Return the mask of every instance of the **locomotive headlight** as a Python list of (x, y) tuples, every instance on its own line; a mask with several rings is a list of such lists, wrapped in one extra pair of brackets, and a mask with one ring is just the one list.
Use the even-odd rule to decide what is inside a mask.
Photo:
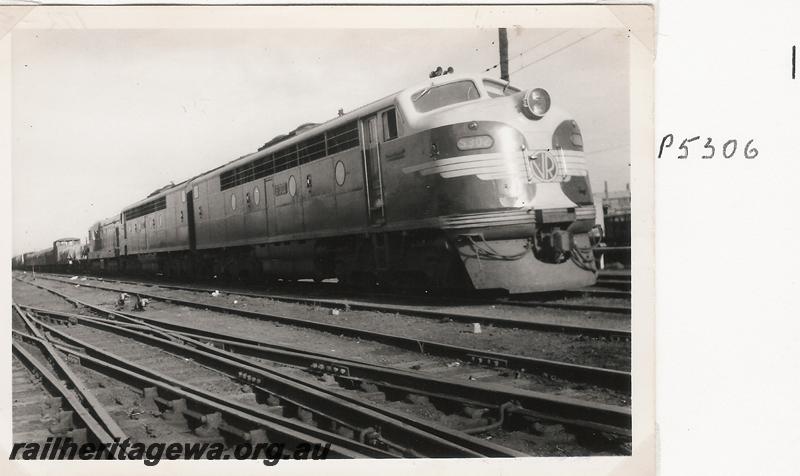
[(479, 135), (475, 136), (463, 137), (458, 140), (456, 145), (459, 150), (466, 151), (466, 150), (483, 149), (489, 148), (493, 146), (494, 141), (491, 136), (485, 135)]
[(523, 100), (523, 112), (533, 119), (540, 119), (549, 111), (551, 104), (551, 100), (549, 94), (544, 89), (536, 88), (525, 93)]

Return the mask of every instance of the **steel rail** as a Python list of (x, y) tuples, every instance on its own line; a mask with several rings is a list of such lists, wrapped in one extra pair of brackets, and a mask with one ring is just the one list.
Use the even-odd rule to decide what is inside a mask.
[(612, 288), (629, 291), (631, 290), (631, 280), (625, 280), (613, 279), (609, 278), (607, 279), (601, 279), (597, 281), (596, 285), (599, 286), (609, 287)]
[[(567, 310), (580, 311), (585, 311), (631, 315), (631, 308), (628, 306), (616, 306), (587, 304), (552, 302), (532, 299), (508, 298), (501, 298), (496, 301), (501, 304), (528, 307), (538, 307)], [(617, 337), (626, 331), (619, 331), (615, 332), (609, 329), (599, 329), (574, 326), (575, 332), (580, 333), (598, 335), (600, 334)], [(627, 331), (627, 337), (631, 334)]]
[[(220, 356), (246, 365), (255, 367), (270, 374), (275, 374), (303, 385), (310, 386), (324, 393), (346, 400), (355, 405), (361, 406), (416, 427), (426, 432), (446, 439), (477, 452), (485, 456), (527, 456), (527, 455), (493, 443), (466, 435), (462, 432), (431, 423), (410, 415), (395, 411), (385, 407), (367, 402), (319, 385), (313, 385), (306, 381), (276, 372), (272, 368), (242, 357), (227, 350), (221, 350), (219, 343), (206, 339), (199, 340), (190, 335), (175, 333), (188, 345), (197, 347)], [(145, 325), (123, 323), (79, 315), (49, 311), (42, 311), (52, 316), (58, 316), (68, 320), (72, 323), (80, 321), (107, 330), (109, 322), (113, 322), (114, 327), (122, 324), (127, 328), (148, 331), (151, 326)], [(448, 400), (465, 403), (465, 405), (480, 406), (479, 402), (448, 396)], [(294, 365), (285, 360), (271, 359), (271, 361), (287, 365)], [(596, 430), (614, 432), (610, 427), (598, 426)], [(350, 386), (357, 387), (359, 382), (355, 379), (351, 379)], [(377, 381), (371, 383), (386, 385)]]
[[(498, 327), (532, 330), (536, 331), (583, 335), (616, 339), (630, 340), (630, 332), (625, 330), (566, 324), (558, 324), (533, 320), (494, 317), (485, 315), (436, 310), (396, 304), (369, 303), (347, 299), (313, 298), (229, 289), (224, 289), (225, 293), (239, 296), (269, 299), (276, 301), (331, 308), (379, 312), (393, 314), (397, 313), (422, 318), (440, 320), (452, 320), (457, 322), (476, 323)], [(470, 298), (463, 302), (467, 304), (500, 304), (517, 306), (546, 308), (575, 311), (587, 311), (631, 315), (630, 307), (593, 305), (565, 303), (555, 303), (537, 300), (524, 300), (518, 298), (500, 298), (495, 300)], [(103, 280), (103, 282), (203, 293), (210, 293), (217, 290), (209, 288), (164, 284), (115, 279)], [(113, 291), (121, 291), (107, 286), (93, 284), (80, 284), (84, 286)], [(43, 278), (65, 283), (70, 283), (62, 279), (56, 279), (43, 276)], [(139, 295), (153, 297), (153, 295), (137, 292)], [(167, 297), (155, 297), (160, 300), (171, 300)]]
[[(533, 391), (508, 388), (504, 386), (463, 382), (446, 378), (426, 376), (422, 373), (371, 364), (322, 353), (269, 343), (222, 333), (202, 330), (123, 313), (114, 312), (106, 314), (112, 317), (119, 314), (131, 319), (158, 326), (163, 330), (209, 343), (230, 355), (229, 351), (266, 360), (332, 374), (341, 380), (353, 380), (353, 387), (363, 380), (380, 387), (388, 387), (407, 392), (459, 401), (465, 405), (498, 407), (506, 402), (515, 401), (525, 409), (538, 410), (544, 419), (563, 422), (604, 432), (630, 435), (630, 411), (624, 408), (553, 396)], [(36, 313), (46, 314), (66, 320), (95, 322), (96, 318), (31, 307), (25, 307)], [(124, 324), (128, 326), (142, 326), (138, 324)]]
[[(346, 447), (337, 447), (337, 435), (332, 434), (331, 439), (316, 438), (313, 434), (297, 431), (272, 421), (242, 410), (243, 405), (222, 399), (200, 389), (193, 391), (189, 385), (176, 385), (169, 377), (141, 368), (136, 364), (103, 351), (100, 355), (89, 355), (83, 350), (95, 348), (81, 341), (83, 345), (52, 343), (53, 347), (73, 357), (81, 366), (92, 369), (126, 384), (132, 384), (140, 388), (146, 401), (168, 411), (181, 414), (212, 429), (231, 434), (246, 442), (254, 443), (268, 441), (293, 442), (325, 445), (330, 442), (333, 454), (348, 458), (387, 456), (391, 456), (375, 448), (349, 440)], [(61, 337), (65, 336), (57, 330), (40, 322), (38, 324)], [(22, 335), (24, 339), (41, 340), (37, 337)], [(222, 421), (215, 417), (216, 412), (222, 416)]]
[[(106, 430), (84, 406), (78, 397), (66, 387), (64, 383), (41, 362), (28, 351), (21, 346), (17, 341), (23, 339), (12, 331), (12, 353), (29, 371), (37, 373), (42, 378), (45, 385), (53, 390), (72, 411), (75, 416), (80, 420), (85, 428), (75, 428), (67, 432), (74, 441), (85, 440), (90, 436), (99, 443), (105, 445), (110, 445), (114, 443), (113, 437)], [(89, 433), (79, 437), (83, 433)]]
[[(383, 443), (374, 428), (381, 428), (383, 434), (387, 436), (389, 446), (403, 448), (406, 456), (422, 455), (433, 456), (481, 456), (487, 453), (491, 456), (521, 456), (522, 454), (470, 437), (472, 446), (482, 446), (483, 453), (470, 450), (445, 439), (394, 420), (390, 416), (379, 415), (360, 405), (344, 402), (335, 393), (324, 394), (317, 388), (299, 380), (293, 381), (266, 367), (259, 367), (244, 359), (232, 360), (230, 355), (213, 355), (208, 350), (219, 351), (213, 347), (185, 338), (183, 343), (116, 326), (109, 322), (103, 323), (94, 322), (95, 326), (105, 330), (146, 342), (192, 358), (196, 361), (212, 367), (234, 378), (242, 378), (253, 387), (268, 395), (277, 394), (298, 408), (308, 409), (351, 428), (365, 430), (358, 434), (367, 433), (378, 444)], [(41, 322), (40, 325), (46, 326), (51, 333), (97, 357), (103, 356), (124, 360), (104, 350), (85, 343)], [(409, 450), (412, 446), (425, 448), (426, 453)], [(310, 409), (325, 407), (325, 412)], [(281, 423), (290, 425), (294, 421), (288, 420)], [(270, 414), (268, 418), (283, 419)], [(325, 413), (335, 413), (333, 418)]]
[[(631, 295), (630, 291), (614, 289), (599, 289), (595, 287), (588, 287), (584, 288), (570, 289), (537, 293), (526, 293), (533, 298), (552, 297), (560, 298), (567, 297), (597, 297), (623, 299), (630, 299)], [(515, 294), (503, 299), (518, 301), (522, 302), (526, 299), (526, 295)]]
[(128, 438), (126, 434), (115, 421), (93, 393), (74, 372), (70, 369), (66, 363), (58, 354), (42, 333), (32, 325), (29, 319), (17, 305), (13, 304), (15, 310), (22, 319), (27, 327), (39, 341), (39, 346), (44, 354), (52, 363), (54, 368), (74, 390), (76, 394), (80, 397), (81, 401), (86, 402), (86, 408), (92, 415), (105, 429), (112, 438), (118, 438), (121, 442)]
[[(571, 380), (594, 384), (605, 387), (630, 392), (631, 381), (629, 372), (582, 365), (496, 352), (389, 334), (275, 314), (250, 311), (219, 305), (208, 304), (145, 293), (136, 293), (139, 295), (166, 302), (189, 307), (200, 308), (260, 320), (275, 321), (335, 334), (368, 339), (417, 352), (463, 359), (477, 363), (485, 363), (495, 366), (504, 366), (515, 369), (543, 373)], [(82, 306), (92, 308), (98, 307), (67, 296), (60, 292), (33, 282), (22, 281), (78, 303)], [(100, 312), (108, 313), (108, 310), (100, 309)], [(89, 285), (101, 289), (106, 287)]]
[[(190, 384), (179, 381), (114, 354), (110, 352), (71, 336), (52, 326), (38, 319), (31, 319), (34, 323), (46, 330), (52, 336), (57, 336), (61, 342), (52, 345), (70, 348), (76, 352), (99, 359), (163, 382), (207, 399), (218, 404), (270, 421), (274, 430), (278, 428), (281, 432), (287, 428), (312, 439), (311, 443), (320, 443), (331, 442), (345, 447), (356, 445), (365, 456), (376, 457), (386, 457), (392, 455), (374, 447), (363, 445), (334, 433), (321, 430), (313, 426), (298, 422), (271, 414), (235, 401), (231, 401)], [(41, 341), (39, 337), (33, 337)]]
[(627, 280), (631, 280), (632, 272), (630, 269), (624, 270), (612, 270), (606, 269), (608, 270), (601, 270), (598, 275), (599, 278), (606, 278), (613, 277)]

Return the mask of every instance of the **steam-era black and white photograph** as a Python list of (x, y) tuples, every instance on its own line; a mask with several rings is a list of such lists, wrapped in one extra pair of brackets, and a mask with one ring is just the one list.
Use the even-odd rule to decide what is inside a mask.
[[(499, 13), (488, 7), (417, 8), (417, 16), (398, 6), (357, 14), (346, 7), (227, 9), (215, 27), (151, 7), (151, 15), (116, 17), (116, 8), (68, 7), (37, 10), (16, 25), (9, 41), (12, 140), (11, 431), (10, 459), (126, 459), (153, 465), (168, 459), (248, 459), (272, 466), (282, 461), (360, 458), (499, 458), (562, 456), (632, 456), (637, 416), (631, 406), (651, 398), (651, 388), (637, 401), (632, 382), (635, 306), (631, 200), (637, 200), (632, 168), (651, 159), (632, 152), (636, 136), (632, 45), (640, 40), (625, 19), (640, 15), (652, 35), (650, 7), (519, 7)], [(365, 13), (382, 18), (371, 25)]]

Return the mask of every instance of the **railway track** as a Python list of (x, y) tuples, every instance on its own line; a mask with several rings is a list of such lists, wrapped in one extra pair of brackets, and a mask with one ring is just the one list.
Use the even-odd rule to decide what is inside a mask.
[[(26, 365), (31, 373), (42, 376), (42, 383), (65, 405), (69, 406), (68, 415), (59, 414), (63, 419), (60, 423), (62, 429), (68, 429), (71, 433), (67, 436), (76, 437), (85, 442), (91, 441), (103, 444), (112, 443), (115, 438), (122, 440), (128, 437), (93, 393), (47, 340), (18, 306), (13, 306), (12, 314), (18, 325), (12, 327), (12, 338), (35, 344), (32, 348), (26, 348), (17, 342), (11, 342), (14, 353), (18, 360)], [(27, 329), (27, 333), (18, 329)]]
[[(519, 403), (509, 403), (513, 401), (519, 402), (519, 400), (509, 400), (502, 404), (488, 405), (484, 408), (480, 407), (486, 404), (486, 399), (490, 397), (489, 393), (482, 394), (480, 399), (464, 397), (476, 393), (476, 388), (464, 390), (464, 386), (460, 385), (458, 389), (446, 388), (447, 392), (419, 391), (419, 386), (412, 388), (385, 383), (386, 371), (380, 380), (371, 380), (367, 381), (354, 377), (348, 372), (342, 372), (346, 367), (340, 363), (328, 361), (323, 363), (317, 356), (312, 356), (311, 369), (323, 372), (323, 367), (331, 372), (348, 387), (371, 388), (381, 385), (384, 392), (389, 388), (392, 392), (413, 392), (415, 395), (440, 400), (449, 400), (450, 405), (460, 405), (464, 407), (464, 412), (470, 414), (474, 420), (476, 416), (482, 416), (488, 412), (492, 415), (499, 414), (494, 423), (478, 417), (478, 427), (462, 429), (467, 433), (481, 432), (501, 426), (504, 420), (510, 420), (514, 418), (541, 419), (552, 421), (598, 431), (627, 434), (627, 430), (616, 428), (610, 425), (593, 422), (555, 416), (543, 416), (540, 411), (531, 410), (521, 407)], [(121, 322), (104, 322), (83, 316), (67, 315), (38, 310), (35, 314), (48, 316), (51, 320), (56, 317), (60, 318), (62, 323), (73, 323), (77, 322), (92, 329), (103, 328), (112, 335), (116, 335), (115, 330), (127, 335), (138, 335), (138, 339), (144, 339), (152, 341), (159, 341), (173, 350), (180, 345), (153, 335), (148, 336), (132, 329), (131, 325), (138, 327), (150, 327), (146, 325), (128, 323), (124, 326), (120, 326)], [(429, 433), (441, 435), (448, 435), (451, 439), (455, 439), (452, 433), (445, 429), (430, 426), (412, 418), (405, 417), (403, 422), (408, 425), (421, 426)], [(494, 451), (487, 454), (485, 446), (491, 446), (483, 443), (481, 439), (467, 441), (471, 447), (476, 441), (482, 443), (478, 446), (484, 446), (481, 455), (500, 456), (519, 456), (510, 451), (503, 452), (500, 448), (490, 448)], [(252, 368), (247, 371), (247, 380), (253, 386), (253, 382), (265, 377), (264, 373), (270, 372), (269, 366), (255, 367), (263, 373), (255, 372)], [(195, 346), (188, 354), (181, 354), (199, 360), (197, 351), (201, 341), (190, 339), (184, 339), (184, 343), (189, 343)], [(236, 358), (229, 352), (220, 352), (214, 347), (210, 346), (207, 348), (224, 357), (220, 360)], [(91, 346), (86, 346), (87, 342), (82, 342), (76, 339), (69, 343), (84, 348), (88, 354)], [(51, 334), (61, 335), (56, 327), (43, 324)], [(491, 395), (491, 400), (497, 402), (508, 397), (504, 395)], [(244, 359), (238, 358), (240, 364), (254, 365), (251, 359)], [(579, 411), (586, 412), (586, 408), (575, 407), (568, 410), (572, 413)], [(431, 387), (434, 382), (441, 388), (443, 384), (439, 381), (427, 382), (427, 387)], [(228, 373), (242, 377), (242, 371), (235, 372), (231, 369)], [(591, 406), (592, 412), (597, 413), (602, 406)], [(274, 353), (267, 352), (271, 361), (275, 363)], [(541, 409), (546, 402), (539, 401), (537, 407)], [(203, 360), (204, 365), (209, 365), (208, 355)], [(92, 349), (93, 352), (103, 352), (103, 349)], [(281, 363), (286, 363), (286, 358), (278, 359)], [(410, 441), (420, 441), (418, 435)], [(454, 389), (459, 397), (452, 397)], [(218, 344), (222, 342), (217, 338), (214, 344)], [(375, 411), (381, 411), (381, 407), (375, 407)], [(299, 356), (295, 355), (290, 357), (296, 360)], [(529, 404), (530, 394), (527, 400), (522, 400)], [(308, 417), (311, 418), (312, 413), (309, 409)], [(156, 329), (150, 329), (156, 331), (156, 335), (161, 332)], [(430, 443), (422, 446), (428, 448)], [(410, 380), (407, 375), (404, 380)], [(380, 372), (373, 369), (373, 373)], [(242, 348), (240, 342), (238, 349)], [(187, 353), (187, 348), (182, 350)], [(565, 406), (563, 401), (560, 406)], [(515, 395), (524, 397), (527, 395)], [(607, 412), (610, 407), (605, 408)], [(261, 355), (262, 360), (265, 355)]]
[[(544, 298), (549, 299), (580, 298), (591, 297), (617, 299), (623, 300), (632, 298), (630, 290), (626, 290), (607, 288), (599, 285), (589, 287), (556, 291), (537, 293), (529, 296), (540, 299)], [(518, 299), (525, 296), (519, 295), (513, 295), (509, 299)]]
[[(273, 313), (266, 313), (218, 304), (200, 303), (190, 300), (139, 292), (138, 295), (186, 307), (204, 309), (227, 314), (231, 314), (251, 319), (270, 321), (323, 331), (333, 334), (372, 340), (415, 352), (460, 359), (475, 364), (480, 364), (549, 375), (573, 381), (583, 382), (625, 392), (630, 392), (630, 372), (601, 368), (491, 351), (396, 335)], [(60, 292), (37, 283), (22, 281), (70, 300), (81, 306), (95, 308), (100, 313), (109, 311), (69, 297)], [(81, 286), (116, 292), (134, 292), (134, 291), (98, 285), (91, 285), (84, 282)], [(629, 331), (614, 331), (615, 335), (623, 336), (629, 338)]]
[[(81, 340), (73, 339), (24, 312), (20, 313), (26, 321), (30, 332), (13, 331), (15, 340), (47, 349), (46, 360), (63, 360), (60, 355), (65, 355), (71, 366), (88, 375), (96, 387), (95, 391), (105, 394), (106, 405), (101, 404), (86, 384), (79, 384), (84, 398), (89, 395), (95, 400), (91, 408), (110, 414), (107, 408), (115, 415), (108, 420), (118, 429), (113, 434), (117, 442), (129, 440), (150, 443), (154, 440), (184, 444), (211, 442), (221, 444), (225, 449), (224, 459), (229, 459), (234, 444), (255, 445), (275, 441), (297, 444), (325, 445), (329, 441), (331, 457), (349, 458), (364, 457), (384, 457), (393, 455), (375, 447), (323, 432), (310, 425), (295, 425), (299, 429), (276, 422), (269, 412), (254, 410), (227, 395), (216, 395), (134, 361), (116, 357), (108, 350), (91, 356), (85, 351), (94, 347), (75, 345)], [(178, 372), (188, 364), (177, 365), (173, 362), (158, 369)], [(119, 352), (119, 342), (114, 342), (114, 348)], [(142, 358), (150, 359), (146, 352)], [(317, 437), (322, 433), (324, 438)]]
[[(163, 345), (175, 345), (176, 339), (189, 346), (216, 354), (220, 358), (232, 360), (239, 365), (255, 366), (247, 375), (264, 379), (263, 373), (271, 369), (266, 363), (295, 366), (334, 378), (339, 385), (349, 389), (410, 394), (439, 402), (462, 406), (464, 414), (477, 415), (497, 415), (472, 429), (466, 428), (467, 432), (486, 431), (516, 420), (540, 420), (555, 422), (588, 431), (630, 435), (630, 411), (626, 408), (594, 404), (490, 385), (452, 381), (438, 377), (338, 358), (319, 353), (307, 352), (217, 333), (205, 332), (162, 322), (141, 316), (105, 310), (95, 306), (87, 306), (106, 318), (91, 317), (28, 307), (28, 311), (62, 325), (77, 322), (86, 327), (104, 328), (105, 332), (149, 333), (149, 337), (139, 336), (140, 339), (161, 339)], [(253, 358), (265, 362), (264, 366), (254, 365)], [(86, 349), (86, 342), (70, 344)], [(416, 424), (413, 418), (402, 420), (407, 424)], [(54, 327), (47, 331), (55, 335), (58, 329)], [(83, 306), (88, 304), (73, 300), (77, 304)], [(112, 317), (116, 322), (109, 322), (107, 317)]]
[[(88, 321), (79, 319), (78, 325), (56, 326), (41, 319), (41, 314), (35, 314), (34, 324), (58, 340), (56, 347), (74, 356), (82, 363), (142, 384), (152, 384), (169, 394), (177, 393), (182, 398), (158, 397), (149, 386), (144, 391), (145, 401), (149, 398), (167, 414), (167, 420), (181, 419), (194, 420), (193, 432), (213, 438), (221, 431), (227, 436), (253, 444), (266, 441), (332, 443), (332, 451), (342, 457), (435, 457), (520, 456), (524, 455), (460, 432), (451, 432), (449, 440), (436, 434), (448, 435), (448, 430), (435, 427), (422, 431), (413, 426), (373, 412), (361, 405), (353, 405), (330, 393), (322, 392), (300, 382), (293, 382), (266, 368), (260, 370), (242, 362), (235, 362), (186, 343), (164, 338), (165, 334), (159, 332), (155, 335), (134, 331), (117, 323), (108, 327), (86, 325)], [(197, 412), (197, 405), (208, 407), (213, 413)]]
[(608, 272), (603, 272), (599, 275), (595, 286), (600, 286), (630, 292), (631, 288), (631, 271), (606, 271)]
[[(23, 445), (38, 444), (45, 448), (51, 448), (49, 459), (76, 459), (79, 445), (87, 443), (107, 449), (90, 456), (94, 459), (128, 459), (129, 449), (117, 445), (121, 442), (147, 444), (157, 431), (162, 439), (169, 433), (175, 434), (181, 443), (189, 443), (194, 439), (186, 436), (187, 430), (184, 425), (169, 423), (147, 411), (132, 413), (126, 411), (132, 404), (135, 408), (139, 395), (131, 394), (130, 389), (116, 382), (105, 380), (98, 384), (96, 376), (85, 373), (75, 356), (63, 353), (60, 345), (49, 341), (29, 316), (14, 305), (12, 320), (14, 324), (12, 332), (14, 357), (28, 368), (35, 380), (41, 382), (52, 397), (44, 398), (40, 392), (37, 396), (44, 401), (38, 407), (45, 412), (41, 421), (49, 421), (47, 438), (42, 441), (43, 433), (26, 431), (26, 427), (14, 425), (14, 441)], [(13, 390), (15, 394), (14, 413), (30, 414), (31, 405), (16, 397), (19, 392), (24, 392), (25, 385), (15, 381)]]
[[(248, 297), (261, 298), (284, 302), (336, 309), (346, 309), (393, 313), (437, 320), (452, 320), (452, 321), (540, 331), (583, 335), (595, 337), (630, 341), (630, 331), (592, 326), (584, 326), (550, 322), (533, 319), (523, 319), (420, 308), (416, 306), (374, 303), (344, 299), (336, 299), (316, 297), (307, 297), (241, 290), (226, 290), (232, 294)], [(583, 311), (630, 315), (631, 311), (629, 306), (612, 306), (551, 302), (541, 300), (534, 297), (526, 298), (499, 298), (495, 300), (479, 299), (462, 299), (460, 303), (475, 304), (500, 304), (525, 307), (539, 307), (575, 311)], [(219, 290), (208, 288), (192, 286), (163, 284), (115, 279), (109, 280), (103, 279), (102, 282), (161, 288), (171, 290), (189, 291), (209, 294)], [(452, 302), (428, 297), (421, 297), (425, 303), (435, 305), (445, 305)], [(82, 282), (82, 285), (112, 291), (122, 291), (112, 287)], [(160, 300), (169, 299), (155, 294), (138, 292), (140, 295)]]
[(86, 409), (77, 397), (47, 365), (34, 355), (34, 351), (16, 340), (12, 344), (12, 375), (13, 379), (12, 392), (13, 409), (12, 428), (14, 441), (32, 443), (43, 445), (50, 439), (57, 438), (69, 439), (77, 444), (111, 442), (112, 438), (108, 433)]
[[(530, 307), (546, 308), (575, 311), (586, 311), (590, 312), (618, 314), (631, 316), (631, 306), (588, 304), (561, 302), (543, 299), (548, 295), (540, 296), (536, 296), (507, 298), (500, 298), (496, 301), (502, 304), (515, 306)], [(558, 292), (556, 296), (562, 298), (569, 296)]]

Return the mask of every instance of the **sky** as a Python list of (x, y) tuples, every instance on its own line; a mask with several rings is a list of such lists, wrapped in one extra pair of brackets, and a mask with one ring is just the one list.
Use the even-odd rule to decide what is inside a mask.
[[(84, 237), (92, 223), (115, 214), (171, 181), (179, 182), (253, 151), (270, 139), (307, 122), (322, 122), (336, 116), (339, 107), (347, 111), (424, 80), (435, 66), (452, 66), (457, 73), (482, 73), (498, 63), (497, 29), (198, 30), (194, 29), (110, 30), (18, 30), (12, 36), (12, 224), (14, 254), (49, 247), (54, 239), (70, 236)], [(508, 29), (511, 83), (521, 88), (544, 87), (554, 101), (572, 113), (582, 129), (593, 189), (600, 193), (606, 180), (611, 191), (624, 189), (629, 180), (629, 68), (626, 31), (615, 29)], [(499, 66), (485, 74), (499, 78)]]

